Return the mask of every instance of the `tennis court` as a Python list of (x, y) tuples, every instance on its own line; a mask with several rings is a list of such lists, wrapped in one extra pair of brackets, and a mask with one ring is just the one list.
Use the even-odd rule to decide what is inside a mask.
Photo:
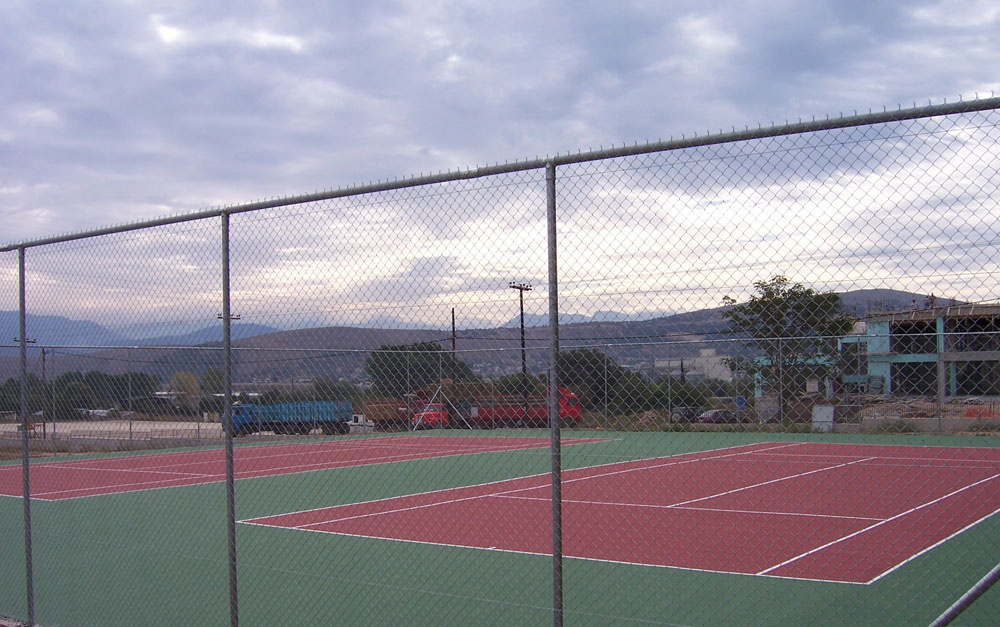
[[(870, 438), (720, 434), (567, 433), (563, 440), (563, 538), (567, 622), (585, 624), (668, 623), (690, 625), (717, 624), (737, 617), (749, 624), (838, 624), (847, 615), (869, 623), (886, 616), (908, 623), (928, 623), (991, 566), (991, 554), (975, 551), (1000, 531), (1000, 449), (983, 446), (911, 446), (904, 437), (885, 445)], [(541, 432), (510, 431), (471, 436), (461, 432), (374, 435), (238, 446), (235, 456), (241, 623), (278, 624), (291, 615), (317, 624), (370, 622), (388, 624), (551, 623), (551, 516), (548, 438)], [(41, 624), (224, 624), (228, 619), (223, 450), (215, 449), (79, 457), (31, 464), (31, 487), (39, 497), (33, 511), (36, 605)], [(20, 466), (0, 466), (0, 513), (6, 534), (0, 555), (11, 564), (19, 558)], [(0, 599), (8, 613), (17, 613), (23, 583), (14, 568), (5, 570)], [(964, 616), (969, 625), (994, 611), (996, 601), (987, 597)], [(945, 437), (938, 444), (989, 442)], [(919, 597), (898, 594), (901, 589), (925, 589)]]
[[(782, 443), (764, 443), (728, 449), (575, 469), (563, 476), (566, 557), (732, 573), (868, 584), (925, 550), (1000, 510), (1000, 456), (996, 450)], [(515, 532), (505, 520), (545, 521), (551, 502), (550, 478), (545, 474), (486, 484), (247, 520), (247, 524), (521, 553), (547, 554), (551, 540), (544, 525), (529, 525)], [(740, 549), (748, 537), (763, 539), (752, 554)], [(603, 522), (615, 522), (615, 530), (597, 528)], [(850, 559), (852, 555), (875, 556), (865, 560)]]
[[(396, 462), (445, 456), (544, 448), (550, 443), (544, 438), (487, 438), (465, 437), (437, 438), (400, 436), (387, 439), (343, 440), (304, 444), (300, 443), (240, 448), (234, 458), (234, 477), (239, 479), (324, 470), (347, 466)], [(59, 461), (32, 465), (30, 490), (32, 499), (46, 501), (225, 481), (225, 458), (222, 449), (203, 450), (125, 457), (107, 457), (76, 461)], [(0, 468), (0, 496), (22, 496), (21, 467), (8, 466)], [(591, 442), (595, 439), (580, 439), (566, 442)]]

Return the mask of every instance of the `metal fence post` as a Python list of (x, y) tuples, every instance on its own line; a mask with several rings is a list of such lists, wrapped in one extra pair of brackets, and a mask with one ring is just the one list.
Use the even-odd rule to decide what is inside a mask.
[(779, 423), (782, 429), (786, 428), (785, 424), (784, 397), (784, 376), (783, 359), (782, 340), (779, 336), (778, 341), (778, 396), (779, 418)]
[(406, 387), (405, 391), (406, 407), (406, 415), (405, 417), (407, 430), (415, 431), (416, 423), (411, 421), (411, 415), (412, 411), (411, 404), (410, 362), (410, 352), (408, 349), (404, 349), (406, 358)]
[(29, 625), (34, 625), (33, 567), (31, 533), (31, 510), (29, 480), (29, 456), (27, 390), (26, 320), (25, 279), (25, 247), (18, 247), (19, 255), (19, 334), (20, 378), (19, 401), (21, 436), (23, 505), (24, 516), (27, 618)]
[(128, 369), (127, 382), (128, 388), (127, 392), (128, 396), (127, 404), (127, 408), (129, 415), (129, 450), (134, 450), (133, 441), (133, 421), (134, 417), (132, 411), (132, 368), (131, 347), (127, 347), (127, 353)]
[[(603, 392), (604, 400), (603, 407), (604, 429), (606, 432), (609, 428), (609, 411), (608, 407), (609, 403), (608, 398), (608, 363), (609, 359), (607, 355), (604, 355), (603, 362)], [(607, 346), (604, 347), (607, 351)]]
[(52, 417), (52, 440), (54, 455), (58, 452), (56, 437), (56, 383), (55, 356), (56, 352), (55, 348), (52, 348), (51, 356), (52, 368), (52, 382), (51, 395)]
[(559, 351), (559, 325), (558, 292), (555, 165), (553, 161), (547, 161), (546, 167), (548, 250), (549, 314), (550, 339), (549, 344), (549, 377), (548, 406), (551, 440), (551, 483), (552, 487), (553, 623), (555, 627), (561, 627), (563, 620), (563, 589), (561, 471), (561, 441), (559, 407), (559, 384), (557, 367)]
[(943, 406), (947, 392), (947, 371), (946, 364), (943, 359), (943, 354), (947, 348), (945, 344), (946, 339), (945, 334), (944, 317), (939, 317), (936, 321), (935, 347), (936, 349), (936, 376), (937, 380), (936, 393), (936, 401), (937, 433), (942, 434), (943, 410)]
[[(668, 369), (666, 377), (667, 384), (668, 412), (673, 421), (673, 410), (675, 406), (685, 407), (689, 401), (684, 394), (683, 388), (681, 388), (678, 394), (683, 402), (679, 406), (674, 397), (673, 380), (671, 365), (671, 359), (669, 355), (669, 348), (668, 346), (667, 365), (667, 369)], [(684, 413), (682, 413), (681, 415), (683, 420)]]
[(230, 298), (229, 235), (229, 214), (224, 212), (221, 216), (222, 230), (222, 313), (224, 400), (223, 417), (225, 433), (226, 481), (227, 521), (231, 626), (237, 627), (239, 622), (238, 614), (237, 575), (237, 560), (235, 526), (234, 460), (233, 439), (231, 373)]

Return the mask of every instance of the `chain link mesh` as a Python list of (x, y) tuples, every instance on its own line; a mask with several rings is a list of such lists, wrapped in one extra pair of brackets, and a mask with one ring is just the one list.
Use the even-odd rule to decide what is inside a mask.
[[(231, 214), (228, 230), (237, 574), (227, 582), (224, 429), (226, 382), (221, 326), (221, 224), (214, 218), (26, 248), (29, 413), (37, 622), (44, 624), (224, 624), (238, 587), (238, 619), (245, 624), (630, 624), (927, 624), (940, 615), (998, 562), (1000, 363), (997, 287), (1000, 112), (986, 110), (566, 163), (555, 168), (558, 285), (551, 285), (545, 171), (531, 168)], [(0, 614), (26, 617), (20, 496), (17, 347), (1, 349), (3, 473)], [(0, 254), (0, 309), (8, 342), (17, 335), (18, 258)], [(1000, 593), (991, 589), (962, 615), (967, 624), (992, 624), (1000, 614)], [(558, 293), (559, 355), (551, 384), (549, 298)], [(553, 558), (553, 501), (560, 507), (561, 560)], [(551, 488), (553, 458), (562, 470), (558, 493)], [(552, 423), (561, 426), (561, 448), (553, 447)]]

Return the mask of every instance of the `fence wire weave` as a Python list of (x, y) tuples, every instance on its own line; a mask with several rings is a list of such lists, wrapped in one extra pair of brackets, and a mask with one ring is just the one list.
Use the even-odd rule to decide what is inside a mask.
[(0, 466), (0, 615), (38, 624), (761, 624), (927, 624), (962, 617), (963, 624), (996, 624), (1000, 592), (990, 588), (1000, 549), (1000, 295), (998, 291), (1000, 102), (978, 102), (579, 155), (246, 206), (142, 225), (12, 245), (0, 250), (0, 325), (8, 346), (0, 352)]

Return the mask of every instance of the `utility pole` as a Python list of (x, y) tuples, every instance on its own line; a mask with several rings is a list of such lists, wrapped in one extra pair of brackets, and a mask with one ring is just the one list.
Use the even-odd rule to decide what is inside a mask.
[(527, 383), (526, 350), (524, 310), (523, 299), (524, 301), (524, 292), (532, 290), (532, 285), (524, 283), (518, 283), (511, 281), (508, 287), (519, 291), (520, 319), (520, 333), (522, 376), (521, 382), (523, 395), (524, 411), (523, 419), (526, 423), (528, 416), (528, 392)]
[(56, 448), (56, 383), (55, 356), (56, 352), (55, 348), (51, 348), (52, 367), (53, 377), (51, 387), (52, 426), (52, 438), (54, 451)]
[[(46, 387), (46, 350), (44, 346), (41, 349), (41, 376), (42, 388), (44, 391)], [(46, 413), (44, 409), (44, 402), (43, 405), (42, 415), (43, 429), (44, 432), (44, 425), (47, 420)]]

